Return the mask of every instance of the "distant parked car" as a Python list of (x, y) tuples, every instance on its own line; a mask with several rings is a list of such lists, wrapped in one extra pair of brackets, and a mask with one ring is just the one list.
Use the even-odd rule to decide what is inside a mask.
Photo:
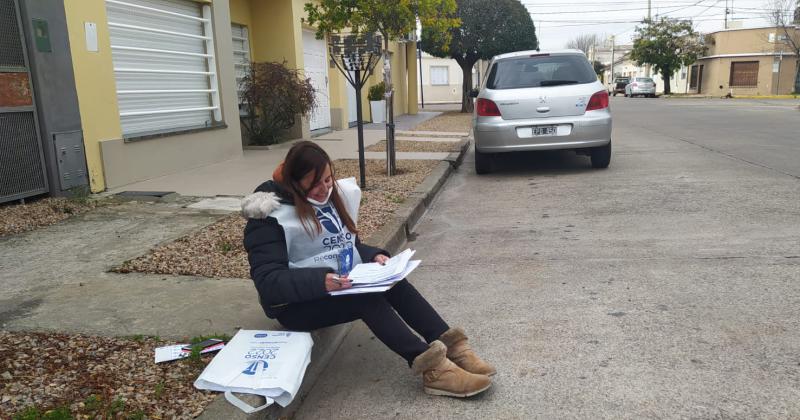
[(656, 90), (655, 83), (652, 78), (646, 77), (635, 77), (625, 88), (625, 96), (628, 97), (638, 96), (649, 97), (656, 97)]
[(614, 80), (610, 93), (615, 97), (618, 93), (624, 95), (626, 86), (630, 83), (630, 77), (619, 77)]
[(606, 168), (610, 164), (612, 119), (609, 108), (609, 95), (605, 87), (598, 79), (586, 56), (578, 50), (563, 50), (551, 52), (524, 51), (498, 55), (491, 60), (485, 82), (480, 91), (473, 91), (473, 96), (477, 98), (473, 120), (475, 147), (475, 167), (477, 174), (491, 172), (494, 154), (524, 151), (571, 149), (581, 154), (590, 155), (593, 168)]

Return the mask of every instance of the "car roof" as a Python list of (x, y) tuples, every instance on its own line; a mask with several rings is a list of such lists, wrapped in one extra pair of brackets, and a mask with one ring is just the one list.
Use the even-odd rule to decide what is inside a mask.
[(492, 59), (494, 61), (503, 59), (519, 57), (535, 55), (580, 55), (585, 57), (585, 54), (581, 50), (573, 49), (560, 49), (558, 50), (544, 50), (546, 51), (532, 50), (520, 51), (502, 54), (494, 56)]

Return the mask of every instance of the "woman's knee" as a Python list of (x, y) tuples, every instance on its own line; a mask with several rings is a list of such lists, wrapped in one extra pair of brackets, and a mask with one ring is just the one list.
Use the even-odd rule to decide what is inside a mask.
[(369, 293), (367, 294), (363, 294), (359, 300), (359, 310), (362, 314), (379, 313), (387, 310), (391, 310), (392, 306), (383, 295), (382, 293)]

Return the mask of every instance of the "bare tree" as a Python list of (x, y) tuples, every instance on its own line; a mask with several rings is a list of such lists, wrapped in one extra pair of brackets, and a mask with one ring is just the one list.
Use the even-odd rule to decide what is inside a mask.
[(596, 44), (598, 40), (598, 36), (595, 34), (580, 34), (566, 43), (566, 48), (572, 49), (576, 49), (580, 50), (588, 56), (592, 47)]
[[(800, 57), (800, 0), (768, 0), (766, 4), (766, 11), (771, 24), (778, 28), (779, 32), (776, 36), (775, 41), (777, 43), (783, 44), (796, 58)], [(795, 91), (800, 90), (800, 62), (796, 65), (795, 82)]]

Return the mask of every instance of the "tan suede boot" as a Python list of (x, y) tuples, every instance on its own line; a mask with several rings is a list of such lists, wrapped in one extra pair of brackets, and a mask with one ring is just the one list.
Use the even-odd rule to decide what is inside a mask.
[(437, 340), (430, 344), (429, 349), (414, 359), (412, 366), (413, 374), (422, 374), (424, 389), (427, 394), (457, 397), (469, 397), (480, 393), (491, 387), (491, 379), (484, 375), (472, 374), (460, 368), (446, 357), (447, 349), (443, 343)]
[(496, 369), (490, 364), (478, 357), (468, 344), (468, 340), (463, 329), (457, 327), (450, 329), (441, 335), (440, 340), (447, 346), (447, 357), (460, 367), (465, 370), (471, 373), (491, 376), (496, 374)]

